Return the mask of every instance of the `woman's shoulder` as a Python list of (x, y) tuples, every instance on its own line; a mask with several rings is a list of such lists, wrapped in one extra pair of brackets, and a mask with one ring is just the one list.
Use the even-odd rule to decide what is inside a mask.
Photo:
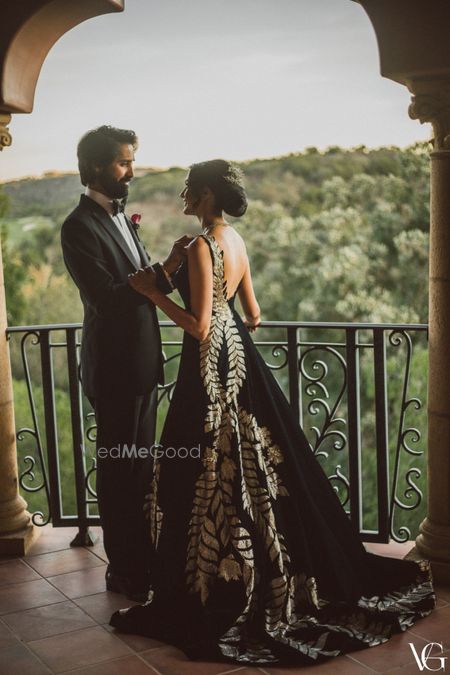
[(214, 238), (218, 240), (223, 240), (223, 241), (231, 244), (245, 246), (245, 242), (241, 234), (232, 226), (232, 225), (228, 225), (222, 230), (212, 231), (211, 233)]
[(245, 241), (243, 237), (234, 227), (230, 226), (230, 233), (231, 231), (233, 237), (232, 242), (235, 248), (236, 252), (246, 252), (246, 246)]
[(191, 241), (187, 247), (188, 256), (198, 256), (203, 254), (209, 250), (209, 244), (204, 234), (199, 234)]

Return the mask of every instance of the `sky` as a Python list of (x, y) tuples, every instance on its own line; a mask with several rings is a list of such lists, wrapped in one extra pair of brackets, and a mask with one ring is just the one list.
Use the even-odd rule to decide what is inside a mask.
[(339, 145), (343, 147), (393, 145), (403, 146), (431, 137), (429, 128), (409, 119), (407, 113), (410, 97), (406, 88), (380, 76), (378, 53), (374, 31), (362, 7), (352, 0), (132, 0), (125, 0), (125, 12), (96, 17), (71, 30), (55, 44), (43, 65), (36, 92), (34, 112), (30, 115), (14, 115), (10, 127), (14, 145), (0, 153), (0, 181), (52, 171), (76, 171), (76, 143), (85, 131), (105, 123), (136, 130), (140, 140), (136, 166), (169, 167), (219, 157), (237, 161), (302, 151), (305, 147)]

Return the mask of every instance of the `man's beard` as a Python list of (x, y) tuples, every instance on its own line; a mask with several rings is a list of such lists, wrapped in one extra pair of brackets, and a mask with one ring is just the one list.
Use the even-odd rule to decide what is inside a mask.
[(105, 172), (98, 177), (98, 181), (104, 191), (106, 195), (112, 198), (121, 199), (128, 196), (128, 184), (123, 180), (119, 181)]

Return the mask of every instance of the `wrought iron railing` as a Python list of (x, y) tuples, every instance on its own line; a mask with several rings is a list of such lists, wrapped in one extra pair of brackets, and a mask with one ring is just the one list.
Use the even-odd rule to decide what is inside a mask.
[[(425, 453), (421, 443), (425, 424), (427, 325), (273, 322), (265, 322), (255, 337), (256, 344), (284, 390), (318, 460), (322, 465), (355, 527), (365, 541), (387, 542), (391, 538), (403, 542), (414, 534), (424, 509), (425, 472), (424, 467)], [(98, 524), (94, 480), (96, 468), (95, 451), (95, 417), (81, 390), (78, 375), (78, 355), (81, 331), (81, 324), (12, 327), (8, 329), (16, 387), (16, 419), (21, 487), (34, 510), (33, 523), (43, 526), (51, 520), (54, 526), (77, 526), (80, 530), (72, 545), (91, 543), (89, 525)], [(180, 331), (171, 322), (161, 322), (165, 356), (166, 384), (159, 390), (160, 423), (163, 418), (175, 384), (181, 341)]]

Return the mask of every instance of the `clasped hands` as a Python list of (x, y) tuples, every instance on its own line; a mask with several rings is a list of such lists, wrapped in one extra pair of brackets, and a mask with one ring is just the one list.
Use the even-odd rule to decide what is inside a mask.
[[(149, 266), (128, 276), (128, 282), (133, 289), (142, 294), (149, 296), (157, 289), (157, 276), (152, 267)], [(187, 256), (187, 247), (195, 237), (189, 235), (185, 235), (175, 241), (169, 255), (162, 265), (164, 269), (169, 276), (174, 273)]]

